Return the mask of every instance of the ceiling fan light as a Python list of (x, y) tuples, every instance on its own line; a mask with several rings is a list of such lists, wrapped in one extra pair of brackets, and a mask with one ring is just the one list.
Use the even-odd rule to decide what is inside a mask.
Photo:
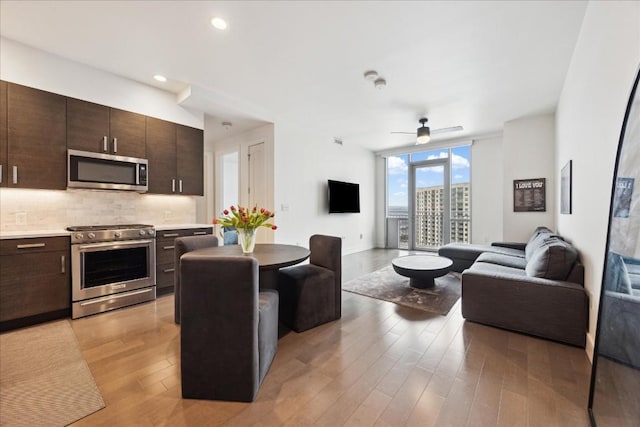
[(430, 140), (430, 128), (428, 127), (421, 127), (417, 129), (417, 139), (416, 143), (419, 144), (425, 144), (429, 142)]

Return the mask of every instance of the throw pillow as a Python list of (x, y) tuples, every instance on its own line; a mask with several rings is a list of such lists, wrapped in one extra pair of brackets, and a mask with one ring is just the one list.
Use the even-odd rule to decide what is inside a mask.
[(572, 245), (557, 237), (552, 236), (544, 239), (541, 246), (537, 248), (528, 261), (525, 270), (527, 275), (531, 277), (537, 277), (555, 280), (565, 280), (568, 276), (573, 266), (577, 259), (577, 251)]
[(525, 248), (525, 258), (528, 262), (534, 253), (544, 244), (545, 239), (554, 236), (551, 230), (545, 227), (537, 227), (535, 231), (534, 231)]

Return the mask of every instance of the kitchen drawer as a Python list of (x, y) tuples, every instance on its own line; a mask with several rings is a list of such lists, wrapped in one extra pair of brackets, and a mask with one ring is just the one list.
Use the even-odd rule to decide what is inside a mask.
[(181, 237), (197, 235), (212, 234), (213, 228), (211, 227), (207, 227), (203, 228), (183, 229), (164, 230), (156, 232), (156, 237), (158, 241), (166, 239), (174, 239), (178, 237)]
[(159, 264), (156, 267), (156, 287), (160, 288), (172, 286), (174, 285), (174, 264), (172, 261), (171, 263)]
[(156, 232), (156, 286), (159, 292), (163, 289), (170, 293), (174, 285), (175, 239), (179, 237), (184, 237), (198, 235), (212, 234), (214, 227), (205, 227), (201, 228), (181, 229), (164, 230)]
[(161, 264), (170, 263), (174, 263), (175, 249), (175, 239), (169, 239), (171, 240), (156, 241), (156, 264), (160, 265)]
[(68, 251), (70, 242), (69, 237), (64, 236), (62, 237), (32, 238), (0, 240), (0, 255), (18, 255), (28, 253), (48, 252), (61, 250)]

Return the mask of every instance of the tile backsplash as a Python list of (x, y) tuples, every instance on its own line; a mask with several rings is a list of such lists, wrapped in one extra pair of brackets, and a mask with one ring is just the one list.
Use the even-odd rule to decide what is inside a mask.
[(0, 231), (5, 232), (48, 230), (60, 230), (73, 225), (85, 225), (142, 223), (155, 225), (170, 224), (187, 224), (196, 222), (196, 196), (153, 195), (122, 191), (79, 190), (54, 191), (46, 190), (0, 189)]

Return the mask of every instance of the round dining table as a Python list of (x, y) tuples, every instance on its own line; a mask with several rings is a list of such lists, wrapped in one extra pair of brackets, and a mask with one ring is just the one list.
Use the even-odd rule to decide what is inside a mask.
[(263, 244), (256, 244), (253, 253), (247, 254), (243, 253), (240, 245), (231, 245), (203, 248), (191, 252), (189, 254), (205, 256), (246, 256), (255, 258), (258, 262), (259, 266), (260, 282), (260, 288), (277, 289), (277, 275), (279, 269), (297, 264), (309, 258), (310, 254), (309, 249), (294, 245), (265, 243)]

